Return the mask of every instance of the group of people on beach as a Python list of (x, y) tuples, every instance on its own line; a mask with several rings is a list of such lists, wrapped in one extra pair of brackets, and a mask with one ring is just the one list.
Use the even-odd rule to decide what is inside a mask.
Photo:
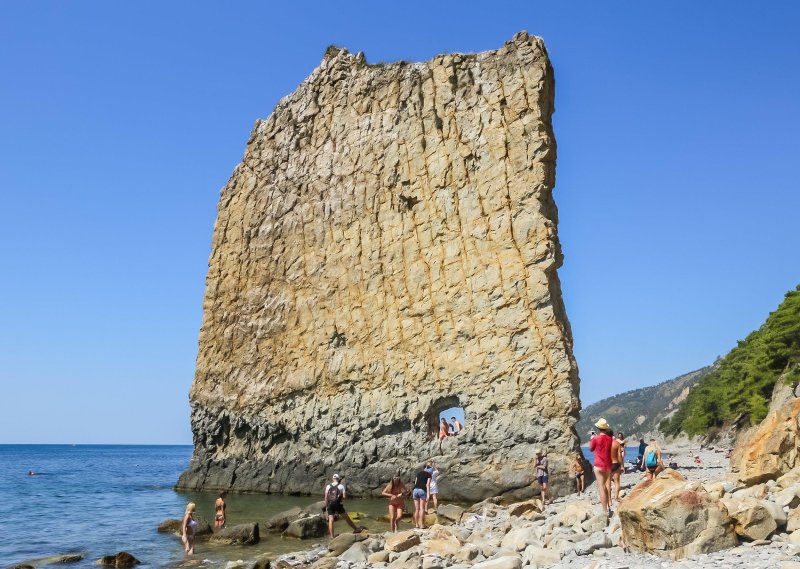
[[(594, 454), (594, 461), (593, 468), (597, 481), (601, 504), (608, 517), (612, 516), (614, 502), (620, 501), (621, 475), (624, 465), (625, 445), (626, 441), (623, 433), (617, 433), (616, 437), (607, 421), (601, 417), (595, 425), (599, 433), (592, 430), (589, 448)], [(661, 448), (653, 437), (648, 446), (640, 439), (637, 467), (645, 472), (648, 479), (654, 479), (664, 468)], [(581, 461), (581, 477), (576, 476), (576, 484), (579, 494), (583, 491), (583, 469), (582, 465), (583, 457), (576, 458), (576, 465)], [(615, 492), (612, 499), (612, 481), (615, 487)]]
[[(402, 480), (400, 472), (396, 472), (392, 478), (383, 489), (381, 495), (388, 498), (388, 512), (391, 531), (397, 531), (398, 523), (406, 510), (406, 497), (410, 495), (414, 504), (413, 524), (415, 528), (426, 529), (425, 517), (428, 512), (428, 505), (432, 500), (434, 509), (438, 509), (438, 479), (439, 471), (433, 462), (428, 462), (415, 476), (414, 484), (410, 491)], [(325, 511), (327, 517), (329, 536), (334, 538), (334, 524), (337, 519), (341, 518), (357, 533), (364, 529), (357, 527), (344, 508), (344, 501), (346, 497), (346, 487), (341, 483), (341, 478), (338, 474), (334, 474), (330, 483), (326, 485), (324, 493)]]

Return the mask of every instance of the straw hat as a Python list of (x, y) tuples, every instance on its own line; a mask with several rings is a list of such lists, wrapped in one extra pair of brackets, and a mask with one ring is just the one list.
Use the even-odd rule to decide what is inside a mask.
[(598, 429), (605, 430), (610, 429), (610, 425), (608, 423), (604, 418), (600, 418), (595, 424), (595, 425)]

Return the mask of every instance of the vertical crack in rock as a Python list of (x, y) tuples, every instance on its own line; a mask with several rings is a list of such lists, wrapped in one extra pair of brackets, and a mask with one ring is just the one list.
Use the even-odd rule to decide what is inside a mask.
[[(554, 490), (566, 491), (569, 454), (577, 452), (578, 374), (556, 269), (562, 263), (553, 193), (556, 147), (551, 124), (554, 101), (554, 75), (541, 39), (521, 32), (495, 52), (441, 55), (425, 63), (366, 64), (363, 55), (332, 47), (312, 74), (252, 131), (244, 157), (221, 193), (208, 271), (196, 374), (190, 395), (195, 450), (191, 465), (177, 483), (180, 488), (280, 492), (317, 492), (334, 470), (345, 474), (352, 494), (375, 494), (396, 469), (408, 477), (432, 456), (442, 472), (440, 490), (447, 499), (477, 500), (500, 494), (521, 498), (535, 491), (534, 449), (541, 446), (549, 452)], [(441, 456), (430, 431), (440, 411), (455, 403), (466, 411), (465, 432), (445, 441)]]

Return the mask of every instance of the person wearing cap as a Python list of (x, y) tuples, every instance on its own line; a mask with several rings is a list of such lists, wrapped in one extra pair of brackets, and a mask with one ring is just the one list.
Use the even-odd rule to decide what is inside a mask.
[(382, 495), (389, 498), (389, 518), (392, 532), (397, 532), (397, 523), (401, 520), (405, 507), (404, 497), (408, 492), (404, 484), (402, 483), (399, 471), (394, 474), (391, 480), (382, 491)]
[(609, 433), (611, 428), (605, 419), (601, 417), (594, 426), (601, 432), (591, 438), (589, 448), (594, 454), (594, 470), (597, 481), (601, 504), (603, 509), (609, 517), (611, 516), (610, 501), (611, 489), (610, 485), (611, 481), (611, 453), (613, 440)]
[(541, 448), (535, 450), (536, 456), (536, 475), (541, 491), (541, 495), (543, 504), (548, 504), (547, 492), (548, 476), (548, 461)]
[(334, 532), (334, 523), (337, 517), (342, 517), (353, 530), (355, 534), (361, 531), (353, 522), (345, 510), (343, 503), (346, 497), (346, 493), (344, 485), (339, 482), (341, 478), (338, 474), (334, 474), (331, 482), (325, 488), (324, 494), (325, 510), (328, 520), (328, 524), (329, 534), (331, 538), (335, 537)]

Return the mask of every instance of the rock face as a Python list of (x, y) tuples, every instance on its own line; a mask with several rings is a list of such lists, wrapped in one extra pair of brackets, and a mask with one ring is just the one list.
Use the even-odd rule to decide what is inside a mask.
[(800, 398), (793, 398), (774, 406), (762, 423), (741, 434), (737, 440), (736, 446), (731, 456), (731, 470), (735, 478), (747, 485), (755, 484), (769, 480), (774, 480), (800, 466), (800, 436), (798, 435), (800, 415)]
[(535, 493), (534, 449), (540, 446), (549, 451), (552, 490), (569, 492), (568, 455), (577, 451), (578, 375), (557, 274), (562, 258), (556, 230), (557, 210), (551, 194), (555, 178), (555, 142), (550, 121), (554, 106), (554, 76), (542, 40), (522, 32), (497, 51), (439, 56), (425, 63), (366, 64), (364, 56), (329, 47), (322, 62), (295, 92), (280, 101), (270, 118), (256, 123), (243, 158), (221, 194), (207, 277), (196, 374), (190, 395), (195, 449), (190, 467), (179, 479), (178, 488), (317, 493), (335, 470), (345, 474), (352, 495), (376, 494), (398, 468), (409, 483), (416, 468), (438, 452), (434, 438), (439, 411), (456, 406), (465, 409), (465, 430), (445, 442), (439, 458), (440, 494), (445, 499), (477, 500), (504, 493), (521, 500)]
[(621, 502), (618, 511), (625, 544), (635, 551), (648, 552), (670, 559), (678, 559), (688, 556), (712, 552), (735, 546), (738, 542), (734, 527), (734, 522), (721, 502), (711, 499), (698, 483), (687, 482), (677, 473), (668, 469), (654, 480), (641, 483)]

